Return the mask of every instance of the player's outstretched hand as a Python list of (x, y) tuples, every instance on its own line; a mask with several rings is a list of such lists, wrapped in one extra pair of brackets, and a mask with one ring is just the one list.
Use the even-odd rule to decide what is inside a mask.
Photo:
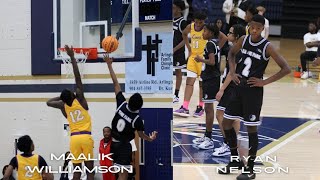
[(219, 90), (219, 91), (216, 95), (216, 100), (219, 101), (220, 101), (222, 96), (223, 96), (224, 92), (223, 90)]
[(105, 53), (107, 54), (104, 54), (104, 60), (107, 64), (111, 65), (113, 61), (113, 58), (111, 58), (110, 59), (109, 54)]
[(157, 133), (157, 131), (154, 131), (150, 134), (149, 135), (150, 139), (155, 140), (157, 136), (158, 131)]
[(72, 47), (71, 45), (71, 49), (68, 45), (65, 45), (65, 49), (67, 53), (70, 57), (74, 57), (73, 45)]
[(249, 87), (262, 87), (266, 84), (264, 84), (264, 81), (265, 80), (254, 77), (251, 77), (247, 82), (247, 83), (252, 86)]
[(230, 73), (232, 80), (236, 85), (239, 85), (240, 83), (239, 77), (240, 79), (242, 76), (238, 74), (236, 74)]

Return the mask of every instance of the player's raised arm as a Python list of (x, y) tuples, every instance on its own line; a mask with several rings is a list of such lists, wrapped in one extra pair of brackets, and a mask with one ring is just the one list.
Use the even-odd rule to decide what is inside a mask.
[(65, 45), (65, 49), (68, 55), (70, 56), (73, 68), (74, 75), (75, 77), (76, 85), (77, 89), (79, 89), (82, 93), (83, 91), (83, 85), (81, 79), (81, 77), (77, 63), (75, 58), (74, 55), (73, 46), (72, 48), (72, 45), (70, 49), (68, 45)]
[(237, 77), (240, 76), (235, 73), (236, 63), (235, 59), (236, 55), (240, 50), (242, 48), (242, 44), (244, 40), (244, 37), (246, 36), (242, 36), (235, 45), (233, 45), (228, 54), (229, 71), (231, 77), (234, 82), (238, 85), (240, 82), (239, 78)]
[(59, 98), (61, 97), (56, 97), (49, 99), (47, 102), (47, 106), (59, 109), (63, 109), (64, 105), (64, 102)]
[(108, 58), (110, 57), (106, 54), (105, 56), (104, 54), (104, 59), (107, 64), (109, 71), (111, 77), (114, 85), (114, 89), (116, 96), (121, 90), (120, 84), (119, 84), (115, 73), (112, 66), (113, 59), (112, 58)]
[(271, 56), (278, 65), (281, 68), (279, 72), (270, 77), (265, 80), (264, 81), (264, 85), (266, 85), (278, 80), (282, 78), (286, 75), (290, 73), (291, 71), (290, 67), (287, 62), (275, 49), (272, 44), (269, 44), (267, 48), (266, 53), (267, 57)]
[(65, 49), (68, 55), (70, 56), (73, 68), (74, 76), (75, 76), (76, 86), (76, 93), (77, 97), (80, 101), (81, 105), (86, 109), (88, 110), (88, 105), (86, 100), (84, 96), (84, 91), (83, 86), (79, 69), (75, 58), (74, 55), (73, 47), (69, 48), (69, 46), (67, 45), (65, 45)]

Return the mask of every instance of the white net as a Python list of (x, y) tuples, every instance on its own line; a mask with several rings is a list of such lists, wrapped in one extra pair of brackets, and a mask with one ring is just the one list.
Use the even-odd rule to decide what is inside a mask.
[[(59, 49), (58, 52), (58, 58), (62, 59), (63, 63), (65, 66), (66, 73), (66, 77), (74, 77), (72, 63), (71, 64), (71, 59), (67, 53), (64, 49)], [(84, 66), (88, 57), (89, 53), (90, 52), (83, 52), (81, 49), (80, 52), (74, 52), (74, 56), (78, 65), (79, 70), (82, 77), (84, 76)]]

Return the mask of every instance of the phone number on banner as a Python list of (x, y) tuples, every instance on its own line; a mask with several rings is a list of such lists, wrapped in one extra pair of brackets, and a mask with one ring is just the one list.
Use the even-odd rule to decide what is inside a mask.
[(131, 91), (151, 91), (152, 89), (152, 87), (150, 86), (130, 86), (129, 89)]

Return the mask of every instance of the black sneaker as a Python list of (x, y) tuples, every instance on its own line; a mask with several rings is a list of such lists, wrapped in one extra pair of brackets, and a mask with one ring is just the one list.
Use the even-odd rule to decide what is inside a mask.
[(231, 161), (233, 162), (229, 162), (227, 166), (223, 168), (225, 170), (221, 170), (219, 169), (218, 173), (221, 174), (229, 174), (231, 173), (230, 170), (231, 167), (236, 168), (238, 168), (238, 170), (242, 169), (244, 166), (243, 162), (241, 160), (240, 162), (236, 161)]
[(198, 117), (198, 118), (203, 116), (204, 112), (204, 110), (201, 106), (197, 106), (197, 108), (193, 115), (194, 117)]
[(250, 170), (247, 166), (244, 170), (245, 170), (243, 173), (238, 176), (237, 175), (237, 180), (249, 180), (254, 179), (256, 178), (256, 174), (252, 171), (254, 170)]

